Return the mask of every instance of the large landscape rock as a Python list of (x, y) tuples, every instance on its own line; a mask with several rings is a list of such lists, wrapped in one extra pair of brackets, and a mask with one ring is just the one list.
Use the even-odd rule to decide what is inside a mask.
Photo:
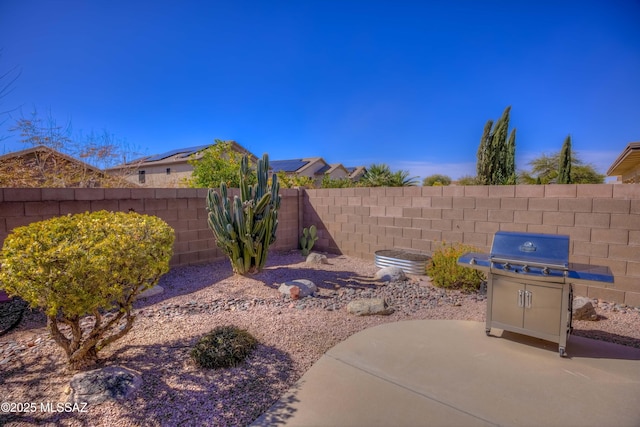
[(325, 255), (313, 252), (307, 256), (306, 261), (307, 264), (329, 264), (327, 257)]
[(371, 298), (367, 299), (359, 299), (351, 301), (347, 306), (347, 311), (352, 314), (359, 316), (368, 315), (388, 315), (393, 313), (394, 309), (388, 305), (384, 299), (380, 298)]
[(143, 382), (141, 376), (134, 371), (121, 367), (113, 366), (79, 373), (73, 376), (70, 383), (70, 393), (68, 401), (71, 403), (83, 403), (94, 404), (101, 403), (108, 400), (121, 401), (129, 399), (141, 386)]
[(598, 318), (597, 314), (590, 298), (584, 297), (574, 297), (573, 302), (573, 314), (572, 316), (574, 320), (597, 320)]
[(278, 289), (282, 294), (289, 296), (293, 299), (303, 298), (314, 295), (318, 290), (317, 286), (311, 281), (306, 279), (296, 279), (281, 284)]
[(406, 276), (403, 270), (399, 267), (393, 266), (388, 266), (390, 267), (385, 267), (379, 270), (374, 276), (375, 280), (386, 282), (396, 282), (406, 280)]

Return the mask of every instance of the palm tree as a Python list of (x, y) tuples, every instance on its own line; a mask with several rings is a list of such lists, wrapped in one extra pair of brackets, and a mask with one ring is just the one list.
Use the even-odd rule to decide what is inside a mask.
[(387, 164), (382, 163), (380, 164), (373, 164), (367, 168), (367, 170), (359, 182), (359, 186), (370, 187), (391, 187), (414, 186), (418, 184), (418, 177), (409, 177), (409, 172), (404, 170), (392, 172)]

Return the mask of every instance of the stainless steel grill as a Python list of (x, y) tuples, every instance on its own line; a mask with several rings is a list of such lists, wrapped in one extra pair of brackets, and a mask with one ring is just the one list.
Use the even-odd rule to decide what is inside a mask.
[(585, 283), (606, 286), (612, 284), (614, 279), (609, 267), (574, 263), (569, 263), (569, 236), (545, 234), (510, 232), (499, 231), (495, 234), (490, 254), (469, 252), (458, 258), (458, 264), (483, 271), (487, 274), (487, 297), (486, 334), (490, 335), (491, 327), (523, 334), (558, 343), (560, 356), (565, 356), (567, 338), (572, 328), (572, 317), (573, 283)]

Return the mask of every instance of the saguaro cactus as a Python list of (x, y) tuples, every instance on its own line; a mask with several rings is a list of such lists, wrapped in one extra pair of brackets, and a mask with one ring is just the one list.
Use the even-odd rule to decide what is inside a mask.
[(214, 235), (218, 246), (229, 256), (234, 272), (242, 275), (256, 273), (262, 270), (266, 262), (269, 245), (275, 242), (278, 222), (277, 216), (280, 204), (279, 187), (277, 176), (273, 174), (270, 188), (268, 184), (268, 174), (269, 166), (268, 155), (264, 154), (257, 164), (257, 184), (250, 186), (249, 181), (251, 172), (247, 155), (243, 156), (240, 166), (240, 197), (236, 196), (230, 201), (226, 184), (220, 183), (220, 195), (215, 190), (209, 189), (207, 197), (208, 224)]

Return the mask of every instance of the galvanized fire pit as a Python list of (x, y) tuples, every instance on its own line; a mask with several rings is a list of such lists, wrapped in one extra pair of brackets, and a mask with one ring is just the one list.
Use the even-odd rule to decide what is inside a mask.
[(430, 259), (430, 257), (426, 255), (397, 249), (389, 249), (385, 250), (379, 250), (374, 253), (374, 262), (376, 266), (382, 268), (392, 266), (400, 267), (405, 273), (424, 275), (426, 274), (426, 268)]

